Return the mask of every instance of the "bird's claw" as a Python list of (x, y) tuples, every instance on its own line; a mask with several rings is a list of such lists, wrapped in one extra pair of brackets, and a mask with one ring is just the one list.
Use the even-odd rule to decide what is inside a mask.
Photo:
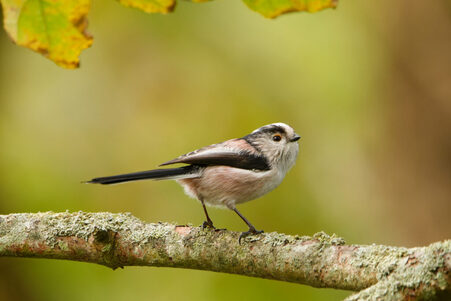
[(210, 220), (206, 221), (204, 221), (202, 225), (202, 228), (205, 229), (205, 228), (216, 229), (214, 226), (212, 221)]
[(246, 237), (250, 235), (254, 235), (263, 233), (265, 231), (261, 230), (257, 230), (254, 228), (249, 228), (249, 230), (245, 232), (242, 232), (239, 238), (239, 244), (241, 244), (241, 239)]

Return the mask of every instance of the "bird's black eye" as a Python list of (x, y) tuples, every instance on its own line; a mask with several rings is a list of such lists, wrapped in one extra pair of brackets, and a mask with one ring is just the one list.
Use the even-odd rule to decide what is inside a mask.
[(273, 136), (272, 139), (273, 141), (277, 142), (281, 141), (282, 138), (281, 135), (277, 134)]

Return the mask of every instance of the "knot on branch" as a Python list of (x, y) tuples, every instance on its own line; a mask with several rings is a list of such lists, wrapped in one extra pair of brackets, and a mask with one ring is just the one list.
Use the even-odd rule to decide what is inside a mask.
[(102, 257), (104, 261), (104, 264), (110, 267), (114, 270), (118, 268), (123, 268), (123, 264), (121, 264), (116, 252), (117, 246), (117, 238), (119, 234), (116, 231), (100, 229), (94, 232), (94, 243), (99, 247), (102, 254)]

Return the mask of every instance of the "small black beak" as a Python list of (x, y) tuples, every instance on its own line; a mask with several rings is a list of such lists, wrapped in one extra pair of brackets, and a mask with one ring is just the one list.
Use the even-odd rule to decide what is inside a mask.
[(291, 142), (295, 142), (297, 141), (302, 137), (296, 134), (295, 135), (290, 141)]

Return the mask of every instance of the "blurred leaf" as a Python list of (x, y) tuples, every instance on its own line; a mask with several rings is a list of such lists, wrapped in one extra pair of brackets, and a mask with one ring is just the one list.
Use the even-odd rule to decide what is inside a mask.
[[(87, 22), (86, 16), (90, 6), (90, 0), (0, 0), (3, 8), (4, 22), (4, 28), (12, 40), (17, 44), (31, 49), (42, 54), (64, 68), (73, 69), (79, 67), (79, 56), (82, 50), (92, 46), (92, 37), (86, 32)], [(326, 8), (335, 7), (338, 0), (243, 0), (248, 7), (268, 18), (274, 18), (285, 13), (297, 11), (315, 12)], [(118, 0), (122, 5), (139, 9), (148, 13), (168, 13), (173, 11), (177, 0)], [(209, 0), (189, 0), (197, 3), (211, 1)]]
[(316, 12), (326, 8), (336, 8), (338, 0), (243, 0), (246, 5), (251, 9), (259, 13), (268, 18), (274, 18), (282, 14), (299, 11)]
[(90, 3), (89, 0), (67, 0), (61, 1), (53, 0), (0, 0), (3, 8), (4, 20), (4, 28), (14, 42), (19, 45), (29, 48), (44, 55), (60, 66), (71, 69), (79, 67), (79, 55), (82, 50), (89, 47), (92, 43), (92, 37), (85, 32), (87, 25), (86, 16), (89, 10)]
[(176, 1), (174, 0), (119, 0), (120, 3), (125, 6), (130, 7), (137, 8), (144, 11), (144, 12), (151, 13), (167, 13), (172, 12), (175, 7)]

